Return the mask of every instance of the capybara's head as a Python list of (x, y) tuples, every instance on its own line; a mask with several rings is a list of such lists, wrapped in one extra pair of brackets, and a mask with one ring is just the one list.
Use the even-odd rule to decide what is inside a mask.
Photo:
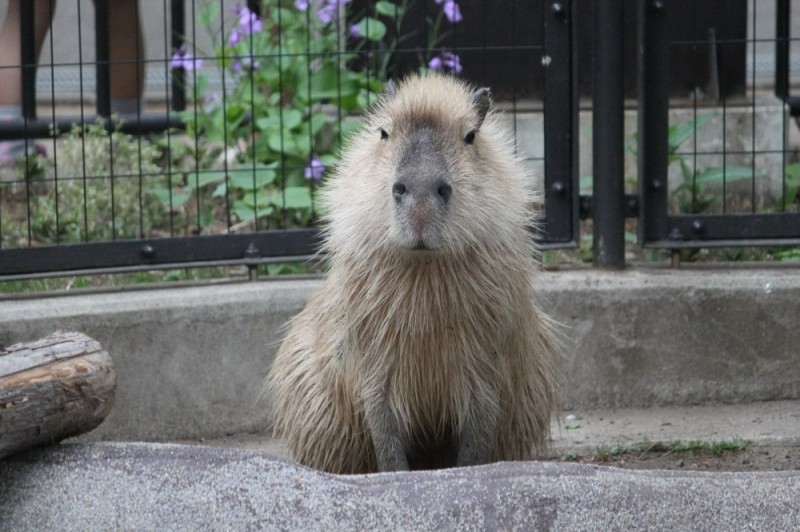
[(523, 175), (517, 166), (508, 136), (499, 125), (495, 115), (489, 112), (491, 100), (489, 89), (471, 87), (461, 80), (441, 75), (413, 76), (390, 88), (368, 116), (364, 127), (343, 153), (343, 159), (331, 181), (326, 199), (331, 247), (335, 252), (354, 245), (402, 254), (457, 253), (467, 249), (486, 248), (512, 223), (521, 228), (526, 221), (520, 213), (527, 199)]

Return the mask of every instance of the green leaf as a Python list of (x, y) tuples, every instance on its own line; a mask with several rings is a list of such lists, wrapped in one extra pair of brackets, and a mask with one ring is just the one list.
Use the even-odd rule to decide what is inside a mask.
[(255, 121), (257, 128), (261, 131), (267, 131), (280, 128), (280, 118), (277, 116), (260, 117)]
[(216, 19), (221, 10), (216, 2), (209, 2), (199, 10), (197, 14), (197, 20), (199, 25), (203, 27), (209, 28)]
[(302, 123), (303, 119), (303, 113), (296, 109), (289, 109), (283, 111), (283, 127), (287, 129), (292, 129), (296, 127)]
[(745, 179), (752, 179), (754, 175), (752, 168), (746, 167), (738, 167), (734, 166), (721, 168), (715, 167), (709, 168), (699, 173), (695, 177), (695, 182), (699, 185), (718, 183), (729, 183)]
[(359, 91), (357, 98), (357, 106), (362, 109), (367, 108), (375, 102), (380, 97), (376, 94), (372, 93), (366, 89), (362, 89), (364, 90)]
[(403, 15), (404, 11), (403, 7), (388, 1), (378, 1), (375, 5), (375, 9), (376, 13), (395, 19), (393, 18)]
[(332, 118), (324, 113), (314, 113), (310, 118), (311, 135), (316, 135), (327, 123), (332, 122)]
[(355, 120), (349, 119), (343, 119), (341, 123), (341, 134), (345, 139), (359, 132), (362, 127), (362, 124)]
[(786, 183), (790, 182), (800, 184), (800, 163), (793, 163), (785, 166), (785, 173), (788, 178)]
[(197, 74), (195, 84), (193, 91), (193, 95), (195, 95), (195, 100), (198, 96), (202, 97), (206, 95), (208, 88), (209, 84), (209, 80), (207, 74)]
[[(340, 73), (333, 65), (329, 65), (313, 75), (310, 80), (311, 90), (311, 98), (313, 101), (324, 100), (331, 100), (335, 102), (357, 94), (359, 89), (356, 81)], [(308, 78), (301, 80), (300, 86), (307, 86)], [(306, 91), (300, 91), (299, 96), (303, 97)]]
[(370, 17), (365, 17), (356, 24), (356, 26), (361, 35), (367, 38), (368, 40), (377, 41), (381, 40), (386, 34), (386, 26), (380, 20)]
[(318, 159), (328, 167), (336, 163), (337, 159), (335, 155), (333, 154), (323, 154), (318, 156)]
[(268, 133), (267, 138), (269, 149), (275, 152), (279, 153), (283, 152), (286, 148), (286, 143), (280, 130), (273, 130)]
[(240, 167), (230, 172), (228, 178), (228, 184), (232, 187), (248, 190), (254, 188), (260, 188), (273, 182), (276, 175), (275, 170), (271, 167), (264, 165), (257, 165), (254, 167)]
[(150, 193), (158, 199), (160, 203), (166, 207), (179, 207), (186, 203), (191, 195), (191, 189), (181, 191), (177, 189), (173, 189), (171, 195), (169, 189), (165, 187), (159, 187), (150, 191)]
[(706, 123), (711, 119), (713, 113), (707, 113), (696, 118), (684, 121), (669, 127), (668, 134), (669, 153), (674, 153), (680, 146), (700, 129)]
[(268, 134), (268, 145), (271, 150), (290, 156), (301, 158), (306, 158), (310, 152), (310, 141), (307, 134), (294, 134), (284, 129), (283, 135), (278, 131), (273, 131)]
[(214, 198), (218, 198), (223, 197), (227, 194), (227, 184), (224, 182), (218, 185), (212, 194), (213, 199)]
[(240, 221), (256, 218), (260, 218), (271, 215), (274, 211), (274, 206), (269, 205), (255, 209), (241, 200), (236, 200), (233, 205), (233, 211)]
[(273, 195), (272, 202), (276, 205), (285, 209), (296, 209), (311, 208), (312, 203), (310, 189), (307, 187), (286, 187), (282, 192), (278, 190)]
[(203, 187), (209, 184), (216, 183), (225, 179), (226, 173), (224, 170), (203, 170), (196, 172), (192, 172), (188, 174), (188, 186), (195, 187)]
[(306, 158), (311, 152), (311, 139), (307, 133), (301, 133), (294, 136), (294, 148), (296, 151), (292, 154), (302, 158)]

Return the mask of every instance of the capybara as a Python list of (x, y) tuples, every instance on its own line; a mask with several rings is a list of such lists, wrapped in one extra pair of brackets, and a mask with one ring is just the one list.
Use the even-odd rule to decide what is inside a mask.
[(306, 466), (333, 473), (361, 473), (474, 465), (497, 461), (530, 459), (545, 445), (557, 400), (556, 384), (557, 348), (553, 323), (537, 305), (534, 292), (537, 264), (530, 235), (533, 213), (532, 177), (515, 154), (513, 140), (490, 107), (490, 90), (472, 88), (457, 78), (433, 75), (414, 75), (386, 93), (366, 117), (362, 128), (344, 148), (340, 161), (320, 192), (324, 210), (324, 251), (331, 266), (323, 287), (292, 322), (274, 361), (267, 383), (273, 406), (276, 434), (286, 440), (292, 456)]

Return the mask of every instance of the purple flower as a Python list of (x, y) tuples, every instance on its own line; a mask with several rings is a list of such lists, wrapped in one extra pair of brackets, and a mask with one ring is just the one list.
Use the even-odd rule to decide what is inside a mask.
[(187, 50), (185, 45), (182, 45), (180, 49), (174, 52), (171, 59), (171, 68), (176, 69), (181, 68), (187, 71), (196, 70), (202, 68), (203, 60), (195, 58), (190, 51)]
[(349, 30), (349, 34), (352, 38), (357, 39), (362, 38), (363, 36), (357, 24), (353, 24), (350, 28)]
[(221, 97), (219, 93), (213, 92), (208, 92), (204, 97), (204, 104), (207, 111), (209, 111), (219, 106), (221, 102)]
[(460, 74), (463, 69), (458, 55), (442, 49), (439, 56), (431, 58), (428, 64), (428, 68), (435, 71), (444, 71), (445, 69), (450, 71), (456, 75)]
[(304, 175), (307, 180), (312, 180), (319, 181), (322, 177), (326, 167), (324, 163), (319, 160), (315, 154), (313, 154), (309, 165), (305, 168)]
[(249, 35), (263, 31), (263, 24), (258, 15), (246, 7), (236, 7), (236, 11), (239, 17), (239, 29), (243, 35)]
[[(348, 4), (351, 0), (320, 0), (319, 4), (319, 8), (316, 14), (318, 21), (324, 25), (326, 25), (336, 18), (337, 12), (339, 6)], [(294, 4), (297, 9), (303, 11), (307, 11), (311, 4), (310, 0), (295, 0)]]
[(233, 46), (239, 43), (241, 39), (241, 33), (238, 28), (235, 28), (231, 33), (228, 40), (229, 45)]
[(260, 62), (256, 60), (255, 62), (251, 57), (243, 57), (233, 61), (231, 67), (237, 74), (241, 74), (245, 69), (250, 70), (255, 70), (260, 68)]
[(320, 22), (325, 25), (329, 24), (335, 17), (337, 12), (337, 6), (334, 4), (326, 4), (321, 6), (317, 14), (317, 17)]
[(458, 4), (453, 0), (445, 0), (443, 8), (443, 12), (450, 22), (455, 24), (461, 21), (462, 17), (460, 9)]

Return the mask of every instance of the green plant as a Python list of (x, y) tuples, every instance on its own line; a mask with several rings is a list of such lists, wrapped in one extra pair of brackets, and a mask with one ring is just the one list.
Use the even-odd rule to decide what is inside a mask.
[(773, 251), (772, 255), (776, 260), (783, 261), (800, 261), (800, 247), (796, 247), (783, 250)]
[(600, 461), (604, 462), (609, 461), (614, 457), (624, 454), (629, 451), (627, 448), (621, 445), (615, 445), (610, 447), (604, 444), (601, 444), (595, 448), (593, 458), (596, 461)]
[[(214, 93), (202, 60), (194, 57), (185, 47), (173, 54), (172, 66), (186, 72), (192, 104), (182, 115), (190, 142), (182, 145), (186, 173), (156, 193), (166, 205), (184, 209), (193, 201), (202, 226), (216, 219), (206, 213), (220, 211), (228, 226), (281, 227), (305, 226), (315, 218), (314, 187), (322, 178), (343, 138), (359, 127), (354, 117), (379, 97), (396, 45), (406, 38), (401, 28), (411, 0), (368, 2), (364, 12), (355, 12), (348, 0), (271, 0), (262, 2), (262, 12), (256, 14), (245, 7), (233, 8), (237, 22), (227, 34), (213, 31), (227, 15), (217, 2), (207, 1), (198, 13), (198, 23), (215, 33), (213, 54), (222, 79), (233, 81)], [(443, 16), (456, 24), (461, 14), (454, 0), (446, 0), (438, 18), (427, 21), (429, 36), (423, 66), (460, 72), (458, 57), (453, 54), (430, 57), (445, 35), (442, 29)]]
[(800, 194), (800, 163), (791, 163), (784, 166), (785, 180), (785, 195), (782, 204), (778, 210), (785, 210), (788, 206), (792, 205), (798, 201), (798, 194)]
[[(148, 142), (119, 132), (119, 122), (113, 131), (107, 132), (105, 122), (100, 120), (82, 128), (76, 125), (67, 133), (62, 136), (57, 147), (57, 156), (51, 160), (37, 154), (29, 156), (26, 163), (29, 168), (36, 168), (35, 172), (26, 174), (27, 180), (25, 187), (19, 187), (15, 198), (3, 198), (6, 209), (17, 213), (14, 217), (24, 220), (20, 231), (9, 234), (3, 231), (4, 245), (19, 245), (30, 237), (31, 241), (39, 244), (66, 243), (134, 238), (150, 235), (164, 227), (166, 220), (164, 209), (150, 191), (164, 180), (163, 171), (155, 162), (160, 156), (158, 149)], [(4, 216), (3, 227), (13, 222)]]
[(668, 451), (672, 453), (685, 453), (687, 452), (696, 453), (708, 451), (717, 456), (721, 456), (727, 452), (737, 452), (746, 450), (748, 446), (747, 442), (742, 438), (735, 436), (728, 440), (714, 440), (708, 441), (696, 440), (692, 440), (685, 442), (677, 441), (669, 443), (666, 447)]
[(713, 190), (714, 185), (728, 184), (745, 179), (754, 179), (753, 168), (738, 166), (709, 167), (699, 172), (689, 164), (685, 155), (679, 151), (681, 146), (696, 134), (712, 117), (711, 112), (678, 123), (669, 127), (668, 134), (668, 150), (669, 164), (678, 163), (683, 181), (672, 191), (673, 197), (677, 202), (680, 213), (700, 213), (708, 211), (714, 204), (719, 202), (720, 195), (718, 191)]

